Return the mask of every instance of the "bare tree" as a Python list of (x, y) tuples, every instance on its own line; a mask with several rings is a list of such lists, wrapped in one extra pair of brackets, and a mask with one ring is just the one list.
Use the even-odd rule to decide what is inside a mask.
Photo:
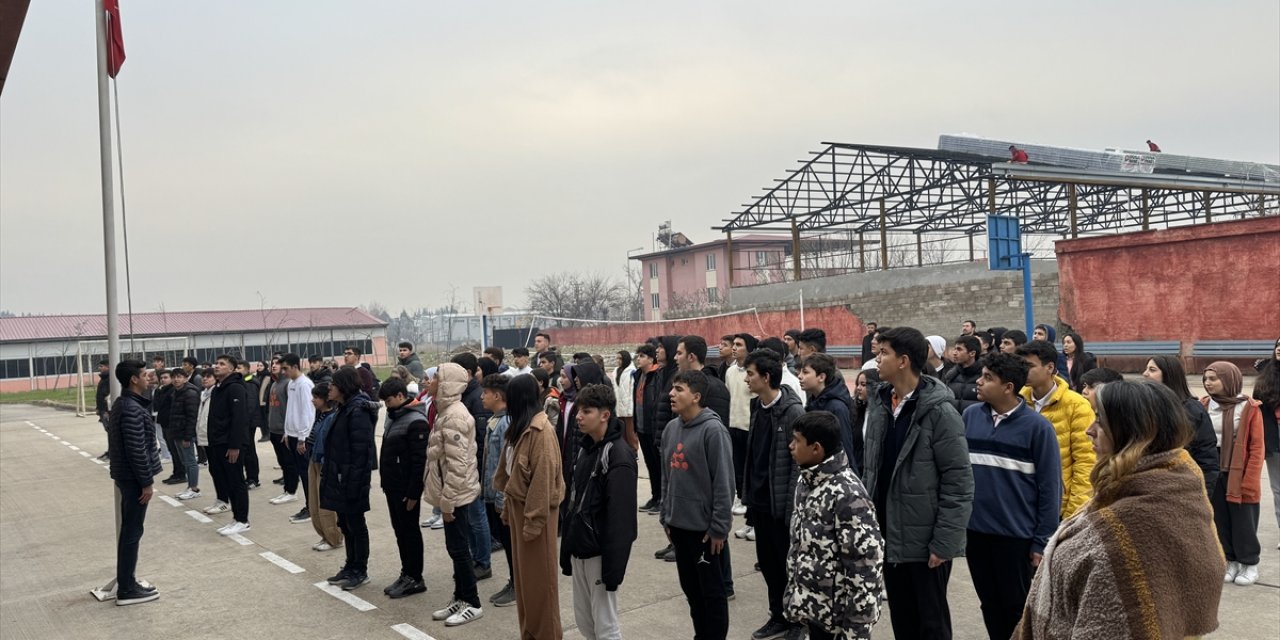
[(542, 276), (534, 280), (525, 290), (528, 306), (535, 314), (555, 317), (606, 320), (627, 304), (628, 290), (627, 286), (601, 274), (561, 272)]

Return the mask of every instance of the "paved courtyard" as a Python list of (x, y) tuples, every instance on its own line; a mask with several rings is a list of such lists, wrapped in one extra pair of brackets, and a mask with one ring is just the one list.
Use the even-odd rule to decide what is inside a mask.
[[(340, 598), (316, 586), (341, 565), (342, 551), (316, 552), (309, 549), (317, 537), (309, 524), (293, 525), (287, 519), (300, 505), (269, 506), (274, 484), (250, 493), (252, 530), (237, 542), (214, 532), (229, 516), (215, 516), (211, 523), (190, 514), (212, 503), (211, 495), (185, 504), (171, 499), (184, 487), (157, 484), (158, 494), (149, 509), (138, 574), (158, 586), (163, 597), (156, 603), (123, 608), (95, 601), (88, 593), (114, 575), (113, 490), (105, 467), (92, 460), (105, 448), (105, 436), (96, 421), (66, 412), (26, 405), (0, 406), (0, 638), (428, 638), (505, 639), (515, 637), (516, 609), (486, 607), (484, 619), (453, 630), (430, 620), (430, 612), (448, 602), (452, 583), (442, 532), (425, 530), (428, 593), (394, 601), (382, 595), (381, 588), (395, 579), (399, 570), (394, 541), (378, 486), (373, 487), (371, 583)], [(655, 516), (640, 515), (639, 536), (620, 596), (625, 637), (671, 640), (691, 637), (691, 627), (673, 565), (652, 559), (652, 551), (665, 544)], [(1221, 628), (1212, 637), (1267, 640), (1280, 639), (1280, 540), (1265, 479), (1260, 536), (1264, 550), (1260, 584), (1250, 588), (1225, 585), (1220, 611)], [(737, 599), (730, 603), (731, 638), (746, 638), (768, 615), (763, 580), (753, 571), (754, 543), (732, 542)], [(957, 639), (985, 638), (976, 598), (963, 559), (954, 570), (949, 593)], [(568, 638), (575, 638), (569, 580), (561, 578), (561, 614)], [(479, 584), (484, 599), (504, 585), (507, 571), (500, 555), (494, 555), (494, 577)], [(274, 477), (273, 455), (266, 443), (258, 445), (264, 482)], [(874, 638), (893, 638), (886, 611)], [(212, 494), (212, 483), (202, 474), (207, 493)]]

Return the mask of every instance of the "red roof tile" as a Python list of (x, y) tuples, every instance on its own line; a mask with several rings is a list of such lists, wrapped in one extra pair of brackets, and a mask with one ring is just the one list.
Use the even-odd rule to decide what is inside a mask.
[[(198, 334), (237, 333), (268, 330), (273, 331), (308, 328), (327, 328), (385, 327), (387, 323), (355, 307), (301, 308), (260, 310), (133, 313), (134, 336), (174, 336)], [(106, 314), (11, 317), (0, 319), (0, 342), (18, 342), (52, 340), (106, 338)], [(127, 314), (119, 314), (119, 328), (122, 336), (129, 335), (129, 319)]]

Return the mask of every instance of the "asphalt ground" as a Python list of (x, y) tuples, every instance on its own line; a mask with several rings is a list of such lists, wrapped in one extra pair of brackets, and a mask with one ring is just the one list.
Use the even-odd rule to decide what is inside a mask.
[[(185, 486), (156, 484), (158, 493), (148, 511), (137, 574), (160, 588), (159, 601), (125, 608), (97, 601), (88, 593), (115, 575), (113, 487), (105, 466), (92, 461), (105, 447), (105, 434), (93, 418), (75, 418), (74, 413), (27, 405), (0, 405), (0, 638), (114, 638), (137, 637), (190, 638), (462, 638), (476, 640), (517, 637), (515, 608), (485, 607), (483, 619), (452, 629), (430, 619), (430, 612), (447, 604), (452, 591), (451, 570), (441, 531), (424, 530), (428, 592), (394, 601), (380, 591), (398, 576), (398, 556), (381, 492), (375, 485), (368, 519), (372, 542), (369, 583), (339, 598), (316, 586), (341, 566), (344, 551), (317, 552), (310, 550), (317, 537), (309, 524), (290, 524), (288, 518), (302, 503), (271, 506), (274, 455), (266, 442), (258, 445), (266, 486), (250, 493), (252, 529), (238, 541), (217, 535), (214, 530), (229, 520), (229, 513), (203, 523), (187, 513), (212, 504), (212, 484), (205, 472), (201, 477), (209, 496), (176, 505), (163, 498), (176, 496)], [(693, 637), (686, 604), (676, 579), (674, 565), (653, 559), (652, 552), (666, 543), (654, 516), (639, 515), (639, 535), (619, 598), (623, 633), (628, 638), (680, 639)], [(1263, 550), (1260, 584), (1250, 587), (1224, 586), (1219, 616), (1222, 626), (1212, 637), (1269, 640), (1280, 638), (1280, 538), (1265, 478), (1260, 534)], [(731, 638), (745, 638), (767, 618), (765, 584), (754, 570), (754, 542), (731, 541), (736, 600), (730, 603)], [(948, 592), (956, 638), (985, 638), (977, 599), (963, 559), (956, 562)], [(560, 578), (561, 615), (567, 638), (577, 638), (569, 578)], [(479, 583), (482, 600), (503, 587), (507, 570), (499, 552), (493, 559), (494, 578)], [(886, 607), (873, 637), (893, 638)], [(646, 480), (638, 488), (647, 497)]]

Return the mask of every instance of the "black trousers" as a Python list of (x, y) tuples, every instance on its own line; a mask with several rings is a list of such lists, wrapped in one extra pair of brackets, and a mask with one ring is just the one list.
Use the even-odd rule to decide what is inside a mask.
[(983, 620), (989, 637), (993, 639), (1006, 640), (1011, 637), (1022, 615), (1034, 573), (1030, 560), (1031, 540), (987, 534), (969, 530), (967, 534), (966, 559), (976, 591), (980, 601)]
[(722, 575), (722, 555), (711, 553), (710, 542), (702, 542), (705, 532), (684, 530), (672, 527), (669, 533), (676, 552), (676, 562), (679, 581), (688, 602), (693, 623), (695, 640), (725, 640), (729, 627), (729, 615), (725, 587)]
[(1217, 534), (1225, 556), (1228, 561), (1234, 561), (1247, 565), (1259, 564), (1261, 548), (1256, 532), (1260, 516), (1260, 504), (1250, 504), (1228, 503), (1226, 496), (1228, 477), (1226, 473), (1221, 473), (1211, 499)]
[(276, 434), (272, 433), (270, 438), (278, 465), (281, 469), (284, 480), (284, 491), (291, 494), (296, 493), (299, 482), (295, 459), (297, 454), (289, 448), (287, 437), (283, 434)]
[(385, 494), (392, 527), (395, 535), (401, 564), (401, 573), (406, 576), (421, 581), (424, 563), (424, 546), (419, 519), (421, 508), (421, 499), (417, 501), (412, 509), (406, 509), (403, 496), (390, 494)]
[(770, 621), (788, 623), (783, 614), (782, 602), (787, 580), (786, 560), (790, 542), (790, 533), (786, 522), (775, 518), (765, 511), (749, 508), (748, 514), (755, 529), (756, 539), (756, 554), (762, 576), (766, 582), (770, 617)]
[(299, 443), (299, 439), (291, 436), (286, 438), (286, 443), (293, 456), (294, 468), (301, 486), (305, 506), (309, 512), (309, 460), (307, 456), (297, 454), (297, 447)]
[(464, 601), (475, 607), (481, 606), (478, 594), (474, 562), (471, 550), (472, 529), (470, 519), (474, 515), (469, 505), (455, 505), (452, 522), (445, 520), (444, 527), (446, 549), (453, 565), (454, 599)]
[(228, 446), (224, 445), (209, 445), (209, 472), (215, 483), (215, 487), (221, 486), (225, 488), (227, 497), (232, 509), (234, 519), (238, 522), (248, 523), (249, 515), (249, 504), (244, 467), (246, 459), (245, 452), (249, 449), (240, 449), (240, 455), (234, 464), (227, 460)]
[(951, 640), (952, 628), (946, 594), (952, 563), (948, 561), (936, 569), (930, 569), (927, 562), (885, 563), (883, 573), (890, 609), (894, 638), (908, 638), (922, 640)]
[(509, 526), (501, 520), (501, 516), (496, 509), (496, 504), (485, 502), (485, 509), (491, 535), (502, 545), (509, 572), (509, 580), (513, 579), (514, 573), (513, 566), (511, 536)]
[(137, 591), (139, 587), (135, 575), (140, 541), (144, 532), (144, 522), (148, 505), (138, 503), (142, 493), (142, 486), (135, 481), (116, 480), (116, 487), (121, 502), (120, 517), (120, 528), (117, 543), (117, 592), (122, 595)]
[(166, 436), (165, 443), (173, 463), (173, 470), (171, 476), (186, 479), (186, 468), (182, 458), (180, 439), (176, 438), (170, 438)]
[(655, 433), (639, 433), (638, 437), (640, 441), (641, 451), (649, 478), (649, 482), (651, 493), (651, 499), (660, 501), (662, 493), (662, 475), (663, 469)]
[(729, 428), (728, 431), (731, 438), (732, 456), (735, 478), (735, 489), (737, 497), (741, 499), (746, 464), (748, 431), (743, 429)]
[(354, 572), (367, 573), (370, 550), (370, 537), (364, 512), (354, 512), (348, 513), (338, 512), (337, 517), (338, 526), (345, 536), (346, 558), (346, 568)]

